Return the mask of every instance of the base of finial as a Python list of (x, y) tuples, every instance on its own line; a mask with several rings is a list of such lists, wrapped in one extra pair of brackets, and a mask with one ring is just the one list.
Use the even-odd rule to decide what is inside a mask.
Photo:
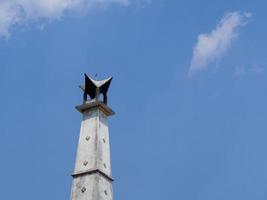
[(114, 115), (115, 113), (112, 109), (102, 102), (100, 101), (93, 100), (91, 101), (87, 101), (81, 105), (79, 105), (75, 107), (79, 112), (83, 113), (89, 110), (90, 109), (98, 107), (101, 111), (102, 111), (108, 116)]

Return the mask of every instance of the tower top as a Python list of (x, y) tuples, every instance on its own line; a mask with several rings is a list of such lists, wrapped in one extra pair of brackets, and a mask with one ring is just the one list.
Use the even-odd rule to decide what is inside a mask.
[(110, 84), (112, 80), (112, 77), (110, 77), (106, 79), (98, 81), (99, 80), (95, 80), (87, 75), (88, 74), (84, 74), (85, 78), (85, 84), (79, 87), (83, 90), (84, 94), (84, 104), (87, 100), (87, 97), (90, 96), (91, 100), (100, 101), (99, 97), (102, 93), (103, 96), (103, 98), (102, 102), (107, 105), (107, 94)]
[[(84, 85), (82, 85), (78, 86), (82, 89), (83, 93), (83, 104), (76, 107), (76, 109), (83, 113), (85, 111), (93, 107), (98, 107), (108, 116), (113, 115), (114, 113), (111, 108), (108, 107), (108, 99), (107, 94), (110, 84), (112, 80), (112, 77), (102, 80), (96, 80), (86, 75), (88, 74), (84, 74), (85, 78), (85, 82)], [(88, 101), (88, 97), (89, 95), (90, 99)]]

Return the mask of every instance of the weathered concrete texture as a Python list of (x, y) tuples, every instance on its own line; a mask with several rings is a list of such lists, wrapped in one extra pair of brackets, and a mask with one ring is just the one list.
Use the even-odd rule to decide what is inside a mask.
[(73, 181), (71, 195), (71, 200), (112, 200), (112, 179), (110, 157), (110, 152), (109, 133), (107, 120), (107, 116), (99, 106), (95, 106), (97, 107), (92, 107), (87, 110), (83, 112), (83, 119), (81, 125), (79, 142), (77, 151), (76, 162), (74, 171), (73, 176)]
[(88, 175), (82, 176), (78, 178), (74, 178), (73, 182), (72, 191), (72, 200), (113, 200), (112, 184), (111, 182), (102, 176), (98, 174), (90, 174), (92, 175)]

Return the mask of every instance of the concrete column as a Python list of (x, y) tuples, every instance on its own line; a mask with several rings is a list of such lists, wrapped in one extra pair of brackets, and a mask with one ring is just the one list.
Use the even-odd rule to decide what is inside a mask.
[(109, 116), (115, 114), (108, 106), (101, 102), (93, 100), (93, 101), (84, 103), (83, 105), (75, 107), (83, 114), (83, 119), (81, 125), (79, 142), (77, 152), (75, 167), (73, 175), (73, 180), (71, 194), (71, 200), (113, 200), (112, 181), (110, 152), (109, 131), (108, 124), (107, 120)]

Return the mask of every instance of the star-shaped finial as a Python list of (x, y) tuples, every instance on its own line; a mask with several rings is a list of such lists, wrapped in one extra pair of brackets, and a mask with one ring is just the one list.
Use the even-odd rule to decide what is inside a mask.
[(84, 92), (84, 102), (88, 101), (87, 100), (87, 96), (89, 95), (91, 99), (95, 99), (97, 102), (99, 99), (100, 94), (103, 94), (103, 101), (106, 105), (107, 103), (107, 92), (109, 88), (110, 84), (112, 80), (112, 77), (110, 77), (106, 79), (100, 81), (96, 80), (93, 79), (85, 74), (84, 73), (85, 77), (85, 85), (80, 87)]

